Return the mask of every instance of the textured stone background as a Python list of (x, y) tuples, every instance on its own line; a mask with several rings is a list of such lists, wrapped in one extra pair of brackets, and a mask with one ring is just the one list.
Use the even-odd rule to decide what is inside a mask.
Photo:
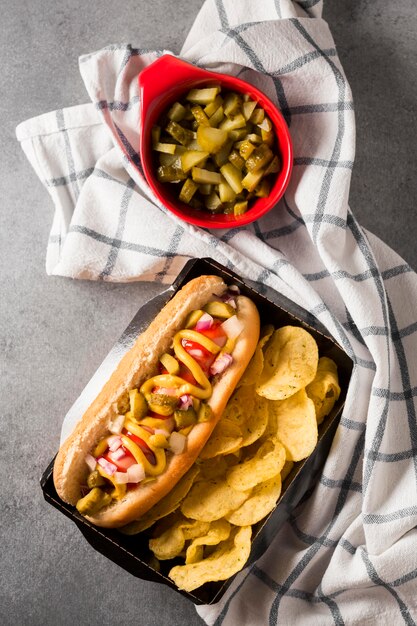
[[(113, 42), (130, 42), (136, 46), (167, 47), (178, 53), (202, 0), (124, 0), (123, 4), (106, 0), (96, 3), (68, 0), (58, 4), (52, 0), (15, 1), (0, 0), (0, 68), (2, 84), (0, 140), (1, 264), (0, 334), (2, 415), (0, 424), (1, 488), (0, 526), (2, 531), (0, 622), (6, 625), (132, 624), (138, 626), (201, 624), (191, 604), (171, 590), (137, 580), (92, 550), (86, 543), (74, 525), (44, 502), (37, 480), (56, 451), (62, 417), (140, 305), (161, 290), (153, 284), (110, 285), (46, 277), (44, 269), (45, 249), (52, 217), (52, 205), (15, 139), (14, 128), (20, 121), (46, 111), (87, 101), (77, 64), (78, 56)], [(326, 0), (324, 14), (331, 27), (347, 75), (353, 89), (357, 119), (357, 158), (353, 174), (350, 205), (363, 225), (382, 238), (417, 270), (416, 192), (417, 188), (416, 123), (417, 80), (415, 53), (417, 46), (417, 16), (414, 0)]]

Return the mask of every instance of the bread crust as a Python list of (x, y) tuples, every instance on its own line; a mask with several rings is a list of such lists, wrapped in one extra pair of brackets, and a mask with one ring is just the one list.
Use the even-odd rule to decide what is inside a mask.
[[(186, 284), (164, 307), (145, 332), (140, 335), (133, 346), (125, 355), (99, 394), (82, 417), (73, 432), (60, 448), (54, 466), (54, 482), (58, 495), (66, 502), (75, 505), (81, 496), (80, 485), (85, 483), (88, 472), (85, 458), (97, 442), (107, 434), (110, 421), (117, 415), (117, 401), (126, 391), (139, 386), (155, 373), (161, 354), (169, 350), (174, 335), (182, 327), (189, 312), (203, 306), (214, 295), (221, 295), (227, 287), (218, 276), (200, 276)], [(165, 471), (153, 481), (143, 486), (128, 490), (124, 498), (101, 510), (93, 516), (86, 516), (93, 524), (104, 527), (119, 527), (139, 518), (158, 501), (165, 496), (193, 464), (221, 416), (229, 398), (255, 350), (259, 335), (259, 314), (253, 302), (244, 296), (238, 296), (237, 301), (237, 317), (242, 320), (244, 328), (237, 341), (233, 353), (233, 363), (218, 379), (213, 386), (213, 392), (208, 402), (213, 412), (213, 418), (208, 422), (196, 424), (188, 436), (186, 449), (183, 453), (169, 457)]]

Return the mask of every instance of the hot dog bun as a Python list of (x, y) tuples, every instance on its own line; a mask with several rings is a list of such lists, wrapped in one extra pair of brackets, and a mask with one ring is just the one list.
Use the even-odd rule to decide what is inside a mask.
[[(189, 312), (202, 307), (215, 295), (220, 296), (226, 289), (224, 282), (218, 276), (202, 276), (188, 282), (165, 306), (143, 334), (139, 336), (134, 345), (126, 354), (97, 397), (82, 417), (73, 432), (62, 445), (56, 458), (54, 468), (54, 482), (58, 495), (66, 502), (75, 505), (81, 495), (81, 485), (85, 484), (88, 471), (85, 458), (99, 440), (108, 434), (109, 424), (117, 414), (117, 402), (126, 391), (139, 386), (156, 372), (160, 356), (170, 348), (175, 333), (182, 327)], [(208, 401), (214, 416), (207, 422), (197, 423), (188, 436), (184, 453), (169, 456), (166, 468), (155, 480), (128, 490), (123, 499), (114, 502), (86, 519), (99, 526), (106, 527), (119, 527), (138, 519), (149, 509), (168, 493), (193, 464), (220, 418), (231, 394), (253, 355), (259, 336), (259, 314), (253, 302), (244, 296), (237, 296), (237, 317), (243, 322), (243, 329), (232, 352), (233, 362), (218, 378), (213, 386), (212, 395)]]

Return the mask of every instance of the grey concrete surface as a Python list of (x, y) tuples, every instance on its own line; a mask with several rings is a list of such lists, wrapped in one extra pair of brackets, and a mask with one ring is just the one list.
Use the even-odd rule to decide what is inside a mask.
[[(167, 0), (87, 3), (76, 0), (40, 0), (11, 2), (0, 0), (0, 70), (2, 85), (0, 138), (1, 258), (0, 342), (1, 350), (1, 506), (2, 556), (0, 560), (0, 623), (7, 625), (96, 625), (177, 626), (202, 624), (190, 603), (171, 590), (136, 579), (92, 550), (73, 525), (43, 501), (38, 479), (57, 449), (62, 417), (140, 305), (162, 289), (154, 284), (117, 285), (82, 282), (46, 277), (44, 269), (45, 249), (52, 217), (52, 205), (14, 138), (14, 128), (22, 120), (49, 110), (87, 101), (77, 65), (78, 56), (113, 42), (130, 42), (136, 46), (166, 47), (178, 52), (203, 0)], [(417, 195), (416, 123), (417, 79), (415, 55), (417, 43), (417, 13), (414, 0), (327, 0), (324, 9), (354, 94), (357, 118), (357, 159), (352, 180), (351, 205), (361, 223), (394, 247), (413, 267), (417, 269), (417, 227), (415, 199)]]

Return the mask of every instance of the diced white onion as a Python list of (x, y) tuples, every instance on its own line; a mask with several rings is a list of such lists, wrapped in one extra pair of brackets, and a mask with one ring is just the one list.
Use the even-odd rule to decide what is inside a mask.
[(90, 454), (87, 454), (85, 458), (85, 461), (90, 470), (90, 471), (94, 471), (96, 467), (97, 463), (96, 459)]
[(234, 315), (229, 318), (222, 323), (221, 326), (224, 331), (230, 340), (236, 339), (241, 333), (244, 327), (244, 325), (241, 320), (236, 316), (238, 315)]
[(169, 438), (169, 446), (171, 451), (175, 454), (180, 454), (184, 451), (186, 443), (186, 436), (178, 432), (173, 431)]
[(204, 313), (199, 319), (197, 323), (196, 322), (195, 330), (198, 331), (203, 330), (207, 330), (211, 328), (213, 324), (213, 317), (209, 314), (208, 313)]
[(99, 458), (97, 462), (103, 469), (108, 475), (112, 475), (116, 472), (117, 468), (114, 464), (110, 462), (103, 458)]
[(111, 435), (107, 440), (108, 445), (111, 452), (117, 451), (119, 447), (120, 448), (122, 442), (121, 441), (121, 437), (117, 435)]
[(109, 452), (108, 456), (109, 456), (112, 461), (116, 462), (125, 456), (125, 453), (122, 447), (119, 447), (117, 450)]
[(183, 394), (185, 395), (180, 396), (180, 402), (179, 409), (182, 410), (186, 410), (192, 406), (193, 405), (193, 401), (191, 395), (187, 394)]
[(117, 415), (110, 423), (109, 427), (109, 431), (112, 433), (116, 434), (120, 434), (123, 428), (125, 417), (124, 415)]
[(225, 353), (219, 355), (213, 363), (210, 368), (210, 375), (214, 375), (223, 373), (231, 364), (233, 361), (233, 357), (229, 354)]
[(113, 476), (113, 478), (117, 484), (125, 484), (129, 482), (129, 477), (127, 472), (122, 472), (116, 471)]
[(145, 471), (142, 465), (140, 464), (132, 464), (127, 470), (128, 481), (126, 482), (134, 483), (138, 483), (142, 481), (145, 477)]

